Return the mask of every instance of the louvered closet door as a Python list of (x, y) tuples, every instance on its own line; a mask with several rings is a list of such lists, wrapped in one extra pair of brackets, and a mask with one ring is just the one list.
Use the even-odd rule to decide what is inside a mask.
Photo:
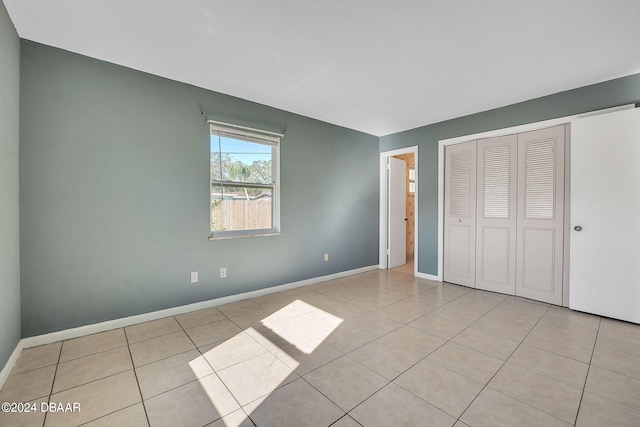
[(445, 154), (445, 206), (444, 257), (445, 263), (443, 276), (445, 281), (468, 286), (475, 287), (475, 239), (476, 231), (475, 227), (476, 219), (476, 140), (446, 147)]
[(517, 134), (480, 140), (477, 144), (478, 183), (477, 187), (476, 288), (515, 295), (516, 271), (516, 198), (517, 176), (516, 170), (517, 160)]
[(516, 295), (559, 305), (562, 305), (563, 251), (564, 177), (564, 160), (565, 126), (556, 127), (524, 133), (518, 135), (518, 193), (517, 236)]

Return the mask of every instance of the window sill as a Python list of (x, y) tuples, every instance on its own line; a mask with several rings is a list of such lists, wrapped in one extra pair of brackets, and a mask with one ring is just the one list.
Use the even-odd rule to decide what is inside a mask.
[(214, 234), (210, 234), (209, 240), (223, 240), (239, 238), (256, 237), (273, 236), (277, 236), (282, 235), (280, 231), (276, 229), (270, 229), (268, 230), (246, 230), (234, 232), (219, 232)]

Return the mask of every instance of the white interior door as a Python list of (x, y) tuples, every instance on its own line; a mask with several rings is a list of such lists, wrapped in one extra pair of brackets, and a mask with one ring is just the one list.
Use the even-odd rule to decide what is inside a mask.
[(406, 162), (390, 156), (389, 161), (389, 201), (388, 230), (389, 234), (388, 238), (389, 258), (388, 268), (392, 268), (406, 264), (406, 223), (407, 219), (406, 212)]
[(516, 235), (517, 155), (517, 135), (508, 135), (488, 139), (478, 140), (477, 145), (478, 181), (477, 185), (476, 288), (515, 295), (516, 269)]
[(571, 175), (571, 234), (569, 308), (634, 322), (640, 324), (640, 109), (632, 109), (572, 121)]
[(564, 169), (565, 125), (518, 134), (518, 186), (517, 229), (516, 284), (516, 295), (525, 297), (558, 305), (562, 304), (564, 224)]
[(476, 207), (476, 141), (447, 146), (445, 152), (445, 193), (444, 244), (444, 281), (468, 286), (475, 287), (475, 267)]

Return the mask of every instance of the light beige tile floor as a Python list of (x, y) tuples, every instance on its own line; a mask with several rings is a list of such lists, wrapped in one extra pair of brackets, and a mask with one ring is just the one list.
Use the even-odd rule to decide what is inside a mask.
[[(378, 270), (270, 295), (24, 350), (0, 393), (0, 402), (28, 403), (31, 413), (0, 413), (0, 426), (272, 426), (555, 426), (640, 426), (640, 326), (572, 311), (542, 303), (413, 277), (405, 272)], [(43, 412), (43, 408), (76, 403), (80, 412)]]

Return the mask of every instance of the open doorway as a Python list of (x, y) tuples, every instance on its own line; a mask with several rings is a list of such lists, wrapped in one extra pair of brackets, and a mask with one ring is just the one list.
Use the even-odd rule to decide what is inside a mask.
[(417, 255), (416, 234), (418, 227), (417, 203), (418, 151), (416, 146), (380, 153), (380, 268), (387, 269), (392, 268), (415, 276), (417, 272)]
[(415, 222), (415, 154), (412, 152), (394, 156), (392, 157), (405, 162), (404, 178), (405, 184), (404, 211), (405, 233), (405, 263), (395, 267), (396, 270), (407, 273), (413, 274), (414, 270)]

